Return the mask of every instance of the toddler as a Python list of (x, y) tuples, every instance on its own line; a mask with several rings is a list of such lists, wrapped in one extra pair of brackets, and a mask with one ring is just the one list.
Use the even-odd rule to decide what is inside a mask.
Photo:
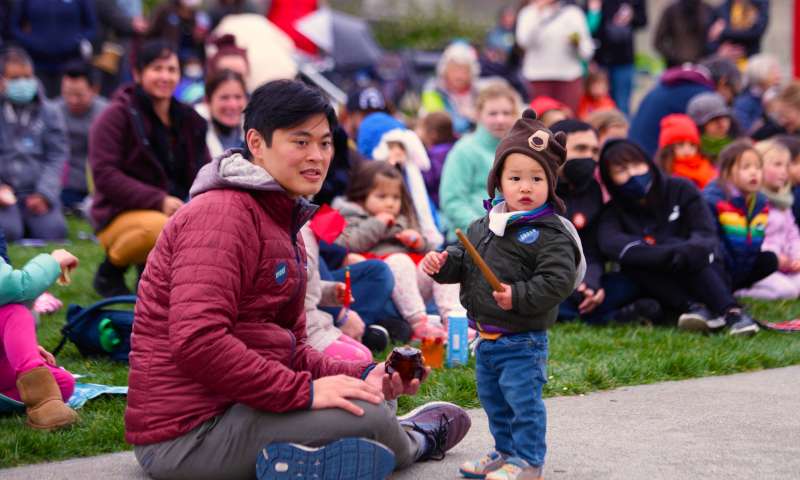
[(435, 207), (439, 207), (439, 188), (443, 167), (448, 154), (453, 147), (457, 139), (454, 131), (452, 122), (448, 114), (444, 112), (432, 112), (421, 119), (417, 132), (418, 136), (425, 146), (430, 162), (430, 169), (422, 173), (428, 193)]
[(778, 257), (778, 271), (758, 282), (750, 289), (738, 292), (743, 296), (765, 299), (796, 299), (800, 294), (800, 233), (792, 211), (794, 200), (789, 179), (789, 164), (791, 160), (790, 150), (775, 140), (761, 141), (755, 146), (763, 158), (763, 182), (762, 191), (768, 199), (769, 213), (762, 250), (774, 252)]
[(31, 302), (48, 288), (61, 276), (65, 276), (78, 265), (78, 259), (65, 250), (59, 249), (49, 254), (41, 254), (33, 258), (21, 270), (16, 270), (7, 262), (5, 237), (0, 233), (0, 306), (0, 393), (13, 399), (22, 401), (26, 405), (27, 424), (34, 429), (50, 430), (71, 425), (78, 420), (77, 413), (64, 403), (71, 397), (76, 382), (69, 372), (56, 366), (55, 358), (37, 343), (34, 318), (29, 310), (22, 304)]
[(581, 98), (578, 109), (578, 118), (582, 120), (586, 121), (591, 114), (598, 111), (611, 110), (618, 108), (609, 93), (609, 82), (607, 74), (602, 70), (595, 68), (590, 70), (585, 79), (584, 94)]
[(734, 140), (735, 135), (732, 131), (733, 124), (730, 110), (724, 98), (717, 92), (705, 92), (697, 95), (690, 100), (687, 106), (687, 114), (694, 122), (700, 131), (700, 142), (702, 154), (715, 161), (722, 149)]
[(689, 179), (701, 190), (717, 176), (717, 171), (708, 159), (700, 153), (700, 135), (697, 127), (689, 116), (681, 114), (672, 114), (663, 118), (660, 125), (659, 150), (656, 155), (656, 163), (668, 174)]
[(774, 252), (761, 251), (768, 220), (769, 209), (766, 196), (761, 192), (763, 171), (761, 156), (748, 140), (740, 140), (726, 147), (720, 154), (720, 177), (705, 188), (704, 195), (716, 223), (721, 242), (722, 255), (733, 291), (749, 287), (775, 272), (778, 267), (778, 259)]
[(412, 340), (420, 340), (426, 337), (447, 337), (443, 327), (428, 322), (425, 299), (433, 298), (444, 324), (452, 311), (460, 309), (457, 285), (437, 285), (416, 266), (424, 254), (432, 248), (431, 243), (420, 233), (419, 225), (400, 171), (389, 162), (373, 161), (364, 163), (355, 171), (346, 194), (346, 201), (338, 198), (333, 204), (346, 219), (347, 225), (335, 242), (352, 252), (361, 254), (368, 258), (383, 259), (392, 271), (395, 281), (392, 298), (400, 314), (412, 327)]
[(448, 247), (445, 252), (429, 252), (423, 261), (423, 270), (440, 283), (462, 283), (461, 298), (471, 323), (478, 331), (481, 337), (476, 350), (476, 371), (478, 395), (489, 419), (490, 430), (495, 441), (494, 450), (481, 458), (462, 464), (460, 471), (465, 477), (493, 479), (541, 479), (545, 453), (546, 414), (541, 390), (547, 381), (546, 370), (548, 351), (547, 329), (555, 323), (559, 305), (583, 280), (585, 264), (578, 234), (570, 222), (556, 213), (564, 211), (564, 204), (556, 194), (557, 172), (566, 159), (565, 133), (554, 134), (536, 119), (535, 111), (528, 109), (500, 143), (488, 178), (487, 189), (493, 204), (490, 212), (470, 225), (467, 235), (501, 282), (504, 291), (495, 293), (460, 244)]

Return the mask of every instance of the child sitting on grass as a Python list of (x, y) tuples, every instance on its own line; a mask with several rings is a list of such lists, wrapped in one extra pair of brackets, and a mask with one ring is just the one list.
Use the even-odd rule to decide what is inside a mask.
[(392, 298), (400, 314), (412, 327), (412, 340), (420, 340), (426, 337), (446, 338), (446, 331), (441, 327), (428, 321), (425, 304), (425, 299), (434, 299), (444, 325), (451, 311), (460, 309), (457, 285), (437, 285), (416, 266), (425, 253), (432, 249), (432, 245), (422, 234), (408, 193), (403, 183), (403, 176), (397, 168), (388, 162), (375, 161), (363, 163), (354, 173), (344, 201), (340, 199), (334, 201), (334, 205), (346, 219), (347, 225), (335, 243), (346, 248), (351, 252), (361, 254), (368, 258), (383, 259), (392, 271), (395, 281)]
[(700, 134), (692, 119), (686, 115), (680, 114), (672, 114), (663, 118), (660, 125), (659, 150), (656, 154), (656, 163), (666, 173), (691, 180), (701, 190), (718, 175), (711, 161), (700, 153)]
[(748, 140), (740, 140), (726, 147), (720, 154), (720, 178), (709, 184), (703, 192), (713, 216), (716, 220), (718, 233), (721, 241), (722, 255), (733, 291), (747, 288), (778, 270), (778, 257), (772, 252), (762, 251), (762, 245), (768, 222), (769, 209), (766, 196), (761, 192), (763, 171), (761, 155)]
[(742, 296), (769, 300), (780, 299), (794, 299), (800, 296), (800, 233), (792, 209), (794, 200), (789, 179), (789, 164), (791, 160), (790, 151), (782, 144), (774, 140), (761, 141), (755, 145), (763, 160), (763, 182), (762, 191), (768, 200), (769, 213), (762, 250), (773, 252), (778, 256), (778, 271), (758, 282), (749, 289), (737, 293)]
[(476, 372), (478, 396), (488, 416), (490, 428), (495, 441), (494, 450), (483, 457), (463, 464), (460, 470), (465, 477), (493, 479), (536, 479), (542, 477), (545, 452), (546, 413), (541, 390), (547, 381), (548, 329), (555, 323), (559, 305), (582, 282), (585, 264), (577, 232), (570, 222), (557, 214), (564, 211), (564, 204), (556, 194), (557, 171), (566, 160), (566, 136), (562, 133), (555, 135), (537, 120), (534, 110), (527, 110), (499, 145), (487, 184), (487, 190), (494, 206), (488, 214), (470, 225), (467, 236), (502, 283), (503, 292), (494, 292), (460, 244), (448, 247), (445, 252), (429, 252), (423, 261), (423, 270), (440, 283), (462, 283), (461, 297), (471, 323), (482, 336), (476, 350)]
[(26, 405), (27, 424), (34, 429), (50, 430), (71, 425), (78, 420), (78, 414), (65, 403), (73, 393), (75, 381), (71, 373), (56, 366), (55, 358), (37, 343), (34, 319), (29, 309), (22, 304), (31, 302), (53, 284), (60, 276), (64, 276), (78, 265), (78, 259), (64, 249), (55, 250), (50, 254), (40, 254), (33, 258), (21, 270), (15, 270), (9, 263), (5, 238), (0, 230), (0, 393), (13, 399), (22, 401)]

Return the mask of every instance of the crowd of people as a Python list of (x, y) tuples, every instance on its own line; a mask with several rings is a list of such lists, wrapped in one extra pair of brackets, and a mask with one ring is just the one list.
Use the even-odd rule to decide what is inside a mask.
[[(313, 1), (297, 12), (274, 0), (266, 13), (241, 0), (221, 0), (207, 11), (195, 0), (169, 0), (145, 19), (139, 1), (10, 1), (2, 25), (0, 75), (0, 228), (8, 241), (65, 239), (68, 215), (84, 216), (91, 224), (105, 256), (92, 282), (99, 296), (139, 294), (126, 429), (141, 464), (152, 475), (212, 476), (217, 459), (246, 479), (261, 446), (277, 439), (317, 445), (357, 432), (376, 431), (401, 465), (442, 455), (466, 434), (468, 418), (456, 406), (431, 406), (398, 423), (391, 409), (374, 409), (377, 399), (415, 392), (418, 385), (401, 385), (371, 361), (391, 343), (446, 337), (449, 317), (468, 315), (471, 339), (480, 336), (478, 392), (493, 421), (497, 450), (461, 468), (464, 474), (500, 478), (536, 478), (544, 458), (544, 435), (507, 431), (507, 406), (529, 409), (528, 425), (543, 423), (543, 406), (507, 397), (505, 381), (492, 373), (495, 360), (519, 369), (497, 346), (524, 333), (532, 360), (546, 367), (547, 329), (555, 321), (663, 324), (694, 331), (752, 335), (760, 329), (739, 298), (797, 299), (800, 287), (800, 81), (787, 81), (776, 58), (759, 50), (770, 17), (767, 0), (728, 0), (713, 8), (700, 0), (674, 0), (656, 22), (655, 46), (668, 66), (634, 109), (634, 32), (651, 23), (644, 0), (532, 0), (500, 9), (497, 24), (478, 46), (457, 40), (443, 50), (433, 76), (420, 91), (418, 111), (398, 111), (374, 70), (360, 75), (336, 113), (318, 91), (296, 82), (271, 82), (255, 89), (251, 83), (254, 57), (232, 34), (216, 35), (213, 29), (228, 16), (266, 14), (308, 55), (316, 51), (285, 17), (314, 11)], [(72, 388), (37, 350), (34, 329), (2, 328), (2, 341), (23, 337), (25, 348), (0, 371), (0, 391), (31, 405), (33, 427), (50, 428), (76, 421), (64, 402)], [(33, 299), (78, 261), (64, 251), (35, 259), (20, 271), (37, 280), (29, 289), (4, 283), (0, 327), (28, 314), (12, 305)], [(339, 407), (366, 417), (343, 431), (340, 420), (317, 413), (297, 413), (297, 421), (331, 426), (316, 440), (283, 421), (285, 411)], [(463, 229), (498, 273), (506, 290), (494, 293), (465, 259), (454, 234)], [(213, 453), (246, 425), (264, 425), (240, 448)], [(196, 405), (175, 420), (170, 397)], [(175, 452), (193, 453), (191, 462), (175, 466)], [(139, 273), (135, 289), (124, 281), (130, 267)], [(345, 401), (346, 393), (362, 388), (357, 405)], [(546, 374), (527, 385), (540, 395)], [(14, 273), (6, 257), (1, 276)], [(276, 328), (257, 332), (258, 321)], [(211, 439), (200, 447), (198, 434)]]

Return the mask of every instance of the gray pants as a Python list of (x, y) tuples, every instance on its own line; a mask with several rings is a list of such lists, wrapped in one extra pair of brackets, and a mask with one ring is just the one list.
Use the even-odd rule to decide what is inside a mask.
[(18, 198), (18, 203), (14, 205), (0, 209), (0, 226), (4, 231), (7, 241), (12, 242), (25, 237), (44, 240), (61, 240), (67, 238), (67, 231), (65, 219), (62, 212), (60, 203), (56, 202), (47, 213), (40, 215), (33, 215), (25, 206), (25, 198)]
[(147, 474), (156, 479), (254, 479), (256, 474), (255, 470), (257, 455), (266, 444), (278, 442), (289, 442), (315, 447), (346, 437), (364, 437), (380, 442), (395, 454), (397, 468), (403, 468), (411, 464), (419, 457), (420, 446), (415, 438), (406, 432), (397, 421), (393, 408), (387, 403), (376, 405), (356, 400), (366, 413), (361, 418), (339, 409), (300, 411), (282, 414), (261, 412), (237, 403), (221, 415), (206, 422), (179, 438), (155, 444), (135, 447), (134, 451), (138, 461)]

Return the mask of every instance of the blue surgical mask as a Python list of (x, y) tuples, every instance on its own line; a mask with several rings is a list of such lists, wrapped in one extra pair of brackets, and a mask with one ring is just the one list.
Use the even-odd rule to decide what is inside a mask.
[(650, 170), (646, 173), (630, 177), (626, 183), (618, 187), (618, 192), (625, 197), (632, 200), (641, 200), (647, 195), (652, 185), (652, 174)]
[(37, 93), (38, 85), (36, 78), (29, 78), (18, 78), (10, 80), (6, 80), (5, 96), (12, 102), (18, 104), (25, 104), (31, 102)]

